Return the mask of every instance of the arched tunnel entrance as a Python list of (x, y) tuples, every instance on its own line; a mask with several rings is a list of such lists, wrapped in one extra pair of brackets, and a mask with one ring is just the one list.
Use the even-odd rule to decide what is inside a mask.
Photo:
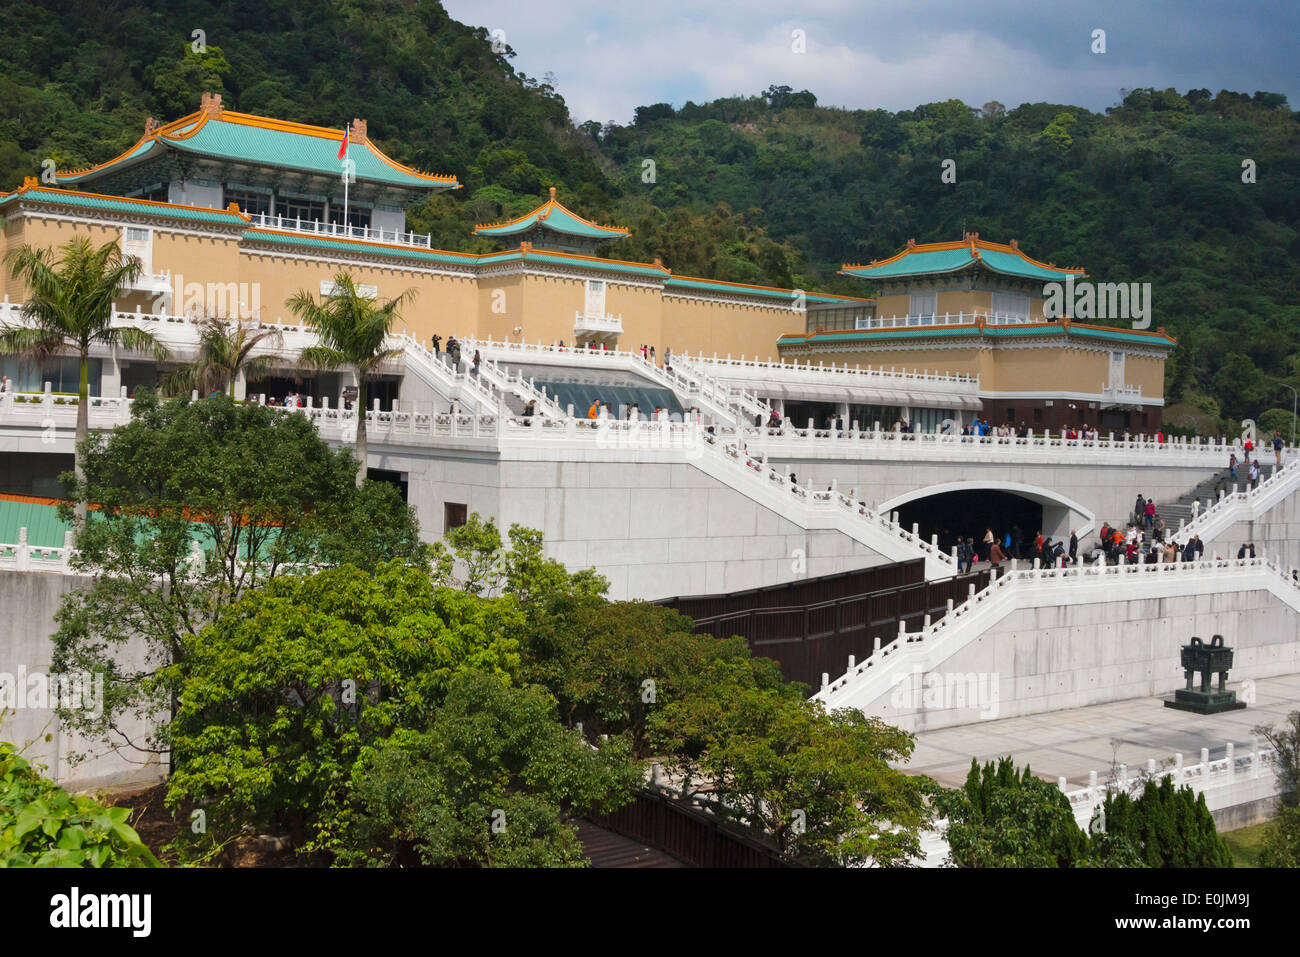
[[(951, 483), (917, 491), (882, 504), (882, 510), (895, 511), (902, 527), (910, 529), (915, 522), (921, 535), (927, 540), (934, 534), (944, 552), (950, 552), (960, 538), (973, 538), (982, 559), (988, 554), (982, 544), (987, 529), (991, 529), (1000, 542), (1009, 533), (1012, 537), (1011, 557), (1030, 558), (1034, 540), (1040, 530), (1045, 537), (1067, 541), (1072, 529), (1077, 531), (1081, 540), (1093, 526), (1093, 516), (1086, 508), (1049, 490), (1023, 486), (981, 487), (972, 483)], [(1017, 537), (1021, 545), (1017, 554)]]

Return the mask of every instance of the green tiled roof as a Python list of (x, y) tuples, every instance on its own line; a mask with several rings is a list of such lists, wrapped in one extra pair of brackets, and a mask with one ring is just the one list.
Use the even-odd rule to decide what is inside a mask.
[[(336, 175), (340, 172), (339, 141), (318, 136), (210, 118), (194, 135), (184, 139), (166, 138), (166, 146), (187, 153), (246, 162), (260, 166), (273, 166)], [(455, 181), (441, 183), (397, 169), (385, 162), (366, 144), (352, 142), (347, 155), (355, 164), (356, 179), (415, 188), (452, 188)]]
[[(90, 169), (58, 173), (58, 183), (75, 184), (92, 182), (117, 169), (129, 167), (168, 151), (214, 160), (244, 163), (259, 167), (338, 176), (341, 172), (340, 148), (343, 131), (280, 121), (228, 111), (220, 115), (195, 114), (154, 130), (128, 151)], [(425, 190), (459, 188), (454, 177), (423, 174), (389, 160), (369, 141), (353, 139), (346, 156), (353, 161), (358, 182)]]
[[(1074, 336), (1154, 346), (1172, 347), (1174, 343), (1165, 336), (1120, 329), (1089, 327), (1071, 323), (1068, 329), (1059, 325), (985, 325), (982, 334), (994, 338), (1007, 338), (1057, 336)], [(779, 338), (778, 344), (793, 345), (809, 342), (865, 342), (884, 339), (943, 338), (980, 336), (980, 330), (970, 325), (965, 326), (909, 327), (815, 334), (811, 336), (786, 335)]]
[(520, 219), (501, 224), (475, 226), (476, 235), (499, 237), (523, 234), (538, 226), (563, 234), (607, 241), (613, 240), (629, 235), (626, 229), (600, 226), (583, 219), (555, 201), (552, 190), (552, 198), (542, 206)]
[[(156, 139), (149, 139), (140, 143), (129, 152), (118, 157), (111, 161), (115, 165), (139, 159), (151, 153), (160, 153), (163, 149)], [(56, 182), (60, 184), (76, 184), (93, 173), (99, 172), (95, 168), (71, 173), (61, 173), (57, 175)]]
[[(772, 288), (694, 278), (673, 276), (665, 284), (665, 290), (681, 289), (720, 292), (764, 297), (794, 302), (794, 290)], [(842, 302), (849, 305), (870, 300), (809, 292), (804, 292), (805, 301), (820, 303)]]
[(541, 250), (531, 249), (524, 258), (518, 251), (506, 254), (508, 262), (510, 258), (521, 259), (527, 262), (541, 262), (555, 264), (573, 268), (617, 272), (663, 279), (667, 274), (667, 270), (653, 265), (633, 263), (595, 258), (584, 258), (553, 253)]
[(52, 188), (34, 187), (15, 191), (0, 199), (1, 204), (20, 197), (26, 200), (141, 216), (150, 215), (162, 216), (186, 221), (235, 226), (243, 226), (247, 223), (242, 217), (229, 211), (128, 199)]
[(481, 259), (473, 254), (465, 254), (406, 246), (381, 244), (362, 240), (313, 236), (295, 233), (289, 234), (259, 229), (249, 229), (243, 235), (242, 239), (258, 242), (335, 250), (343, 252), (369, 252), (413, 260), (459, 265), (477, 265)]
[(1025, 278), (1063, 281), (1067, 275), (1080, 276), (1078, 271), (1047, 267), (1030, 260), (1017, 251), (1003, 251), (976, 240), (974, 253), (969, 242), (949, 248), (929, 249), (917, 247), (876, 265), (847, 266), (842, 270), (843, 274), (865, 279), (885, 279), (959, 271), (980, 262), (995, 272)]

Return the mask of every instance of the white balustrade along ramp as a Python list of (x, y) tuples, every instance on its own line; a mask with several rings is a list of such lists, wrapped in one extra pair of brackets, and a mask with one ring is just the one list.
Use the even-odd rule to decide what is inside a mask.
[[(728, 386), (741, 382), (753, 393), (793, 400), (827, 401), (951, 409), (959, 413), (975, 413), (981, 408), (978, 376), (945, 373), (929, 369), (899, 370), (895, 368), (866, 367), (781, 360), (777, 361), (686, 354), (673, 357), (674, 367), (697, 372)], [(873, 423), (858, 423), (867, 427)]]
[[(856, 708), (868, 713), (908, 676), (939, 671), (957, 655), (987, 634), (1007, 616), (1024, 609), (1055, 608), (1077, 609), (1090, 604), (1146, 602), (1152, 611), (1146, 621), (1150, 627), (1167, 624), (1159, 601), (1187, 597), (1207, 599), (1228, 594), (1265, 590), (1295, 613), (1300, 615), (1300, 586), (1292, 569), (1282, 569), (1262, 557), (1253, 559), (1209, 559), (1192, 562), (1079, 566), (1014, 570), (995, 578), (986, 588), (954, 607), (936, 623), (928, 622), (919, 632), (907, 633), (902, 628), (892, 642), (882, 647), (878, 639), (872, 653), (833, 680), (828, 679), (813, 697), (831, 708)], [(1276, 636), (1280, 642), (1290, 644), (1287, 654), (1295, 655), (1300, 646), (1300, 633), (1293, 618), (1289, 623), (1290, 633)], [(1084, 628), (1096, 633), (1099, 620)], [(1058, 707), (1072, 706), (1063, 696)]]
[[(1023, 437), (974, 436), (933, 433), (904, 433), (881, 429), (836, 429), (797, 427), (786, 421), (780, 428), (719, 426), (718, 433), (741, 444), (751, 454), (781, 458), (859, 461), (964, 462), (1097, 466), (1160, 466), (1222, 469), (1234, 453), (1241, 457), (1241, 440), (1209, 439), (1156, 441), (1152, 437), (1104, 435), (1095, 440), (1070, 439), (1047, 432)], [(1283, 460), (1300, 463), (1300, 450), (1287, 449)]]
[(538, 389), (531, 380), (518, 373), (513, 374), (489, 358), (481, 357), (480, 374), (493, 388), (504, 394), (514, 395), (524, 406), (530, 401), (536, 402), (535, 415), (556, 418), (563, 418), (567, 416), (567, 410), (561, 408), (553, 396), (548, 395), (544, 388)]
[[(449, 401), (458, 401), (464, 411), (496, 414), (502, 402), (502, 397), (497, 389), (479, 375), (474, 375), (467, 371), (453, 370), (450, 364), (407, 333), (389, 336), (388, 348), (402, 348), (404, 368)], [(466, 359), (462, 352), (462, 362)]]
[(767, 407), (741, 390), (734, 390), (706, 376), (663, 368), (642, 358), (638, 351), (577, 349), (571, 347), (489, 340), (465, 340), (465, 349), (478, 349), (483, 356), (498, 363), (511, 362), (596, 370), (614, 370), (639, 376), (673, 392), (684, 408), (698, 407), (706, 418), (714, 423), (735, 426), (742, 422), (753, 421), (757, 414), (767, 415)]
[(957, 573), (955, 557), (940, 550), (934, 538), (928, 541), (835, 489), (816, 492), (790, 482), (790, 477), (747, 456), (732, 445), (726, 445), (699, 423), (636, 420), (588, 419), (541, 420), (532, 426), (514, 417), (505, 421), (500, 451), (504, 458), (526, 451), (528, 457), (547, 460), (679, 462), (692, 465), (710, 477), (805, 530), (836, 530), (891, 561), (925, 559), (926, 578), (949, 578)]
[(1198, 535), (1204, 543), (1212, 541), (1238, 523), (1262, 520), (1265, 514), (1300, 489), (1300, 459), (1291, 458), (1254, 488), (1240, 489), (1235, 485), (1232, 492), (1202, 506), (1198, 500), (1193, 506), (1193, 519), (1179, 527), (1177, 538), (1181, 542), (1193, 535)]

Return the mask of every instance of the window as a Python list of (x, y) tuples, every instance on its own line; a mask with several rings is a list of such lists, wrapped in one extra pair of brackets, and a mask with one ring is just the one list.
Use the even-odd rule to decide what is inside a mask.
[(276, 199), (275, 213), (278, 217), (308, 221), (324, 221), (324, 203), (309, 200), (287, 197)]
[(449, 531), (467, 524), (467, 504), (445, 502), (444, 507), (444, 534)]
[(230, 203), (237, 203), (241, 211), (248, 214), (268, 214), (270, 210), (270, 195), (251, 191), (241, 190), (225, 189), (223, 195), (225, 208), (229, 207)]
[[(363, 284), (357, 283), (355, 289), (358, 297), (365, 299), (377, 299), (377, 286), (372, 284)], [(334, 282), (329, 280), (322, 280), (320, 283), (320, 294), (324, 297), (328, 297), (333, 295), (335, 286)]]
[(1028, 294), (995, 291), (992, 295), (992, 312), (997, 316), (1009, 316), (1023, 318), (1028, 318), (1030, 311), (1030, 298)]
[(1041, 424), (1043, 420), (1043, 408), (1035, 408), (1033, 411), (1033, 418), (1034, 424)]
[(605, 295), (606, 289), (604, 281), (598, 280), (587, 280), (586, 287), (584, 317), (605, 318)]
[(151, 201), (160, 202), (169, 202), (169, 185), (165, 184), (156, 184), (148, 189), (141, 191), (140, 198)]
[(1015, 420), (1015, 411), (1016, 411), (1014, 407), (1007, 407), (1006, 412), (1006, 417), (1005, 421), (1008, 423), (1013, 423)]
[(128, 243), (146, 243), (149, 239), (149, 230), (145, 228), (133, 227), (127, 227), (125, 233), (125, 238)]
[(937, 313), (937, 292), (923, 292), (919, 293), (912, 293), (909, 298), (909, 316), (922, 317), (934, 317)]
[[(347, 217), (348, 225), (355, 229), (364, 229), (372, 226), (372, 209), (367, 207), (361, 207), (349, 205), (347, 211)], [(342, 225), (344, 208), (342, 203), (331, 203), (329, 222), (335, 225)]]

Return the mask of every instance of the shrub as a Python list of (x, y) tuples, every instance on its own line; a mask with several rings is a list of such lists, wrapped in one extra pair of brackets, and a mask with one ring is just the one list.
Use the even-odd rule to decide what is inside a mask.
[(162, 866), (127, 823), (129, 812), (127, 808), (105, 807), (89, 797), (70, 795), (56, 784), (45, 778), (7, 742), (0, 742), (0, 867), (158, 867)]

